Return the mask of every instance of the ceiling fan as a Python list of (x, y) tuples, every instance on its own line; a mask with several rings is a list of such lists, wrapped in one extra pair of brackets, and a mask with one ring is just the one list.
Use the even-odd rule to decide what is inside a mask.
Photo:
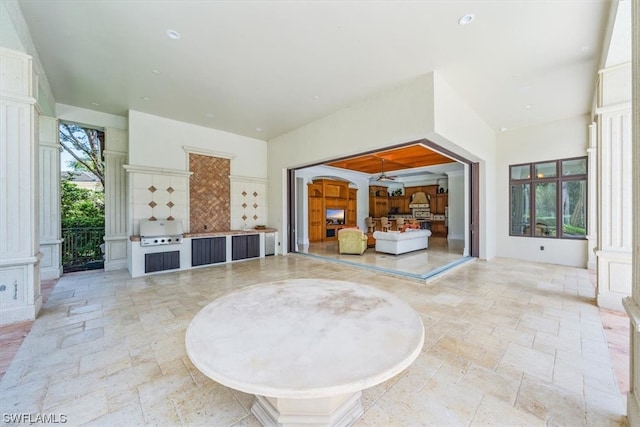
[(394, 176), (389, 176), (384, 173), (384, 163), (385, 159), (383, 158), (379, 160), (381, 160), (381, 172), (379, 176), (377, 177), (376, 181), (386, 182), (387, 181), (393, 181), (398, 177)]

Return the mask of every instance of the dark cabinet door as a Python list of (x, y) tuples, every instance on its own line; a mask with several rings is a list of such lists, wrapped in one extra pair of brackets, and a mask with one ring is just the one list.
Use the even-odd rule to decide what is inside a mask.
[(153, 272), (158, 271), (163, 271), (163, 262), (164, 258), (162, 253), (155, 253), (153, 254), (145, 254), (145, 273)]
[(175, 269), (180, 268), (180, 251), (173, 251), (169, 252), (165, 252), (149, 254), (145, 254), (145, 273)]
[(238, 260), (247, 258), (247, 253), (246, 236), (232, 236), (232, 260)]
[(192, 266), (197, 266), (218, 263), (226, 261), (226, 237), (216, 237), (212, 238), (192, 239)]
[(252, 258), (260, 256), (260, 236), (256, 234), (257, 235), (250, 235), (246, 236), (247, 238), (247, 258)]
[(239, 260), (248, 258), (259, 257), (260, 253), (259, 241), (259, 235), (255, 234), (256, 235), (252, 235), (232, 236), (232, 260)]

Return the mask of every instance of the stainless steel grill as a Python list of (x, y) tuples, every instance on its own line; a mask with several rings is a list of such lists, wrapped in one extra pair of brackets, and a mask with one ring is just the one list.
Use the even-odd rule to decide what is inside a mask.
[(179, 220), (142, 220), (140, 223), (140, 242), (141, 246), (149, 246), (173, 244), (179, 244), (183, 242), (183, 231), (182, 222)]

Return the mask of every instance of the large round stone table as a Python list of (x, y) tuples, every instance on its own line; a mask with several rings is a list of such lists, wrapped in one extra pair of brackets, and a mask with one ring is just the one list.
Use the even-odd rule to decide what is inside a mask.
[(221, 384), (257, 396), (251, 411), (261, 423), (268, 426), (309, 425), (348, 426), (363, 414), (361, 391), (395, 376), (409, 366), (419, 354), (424, 342), (424, 327), (418, 314), (400, 298), (376, 288), (344, 281), (320, 279), (296, 279), (259, 284), (236, 291), (215, 300), (200, 311), (192, 320), (186, 332), (186, 351), (193, 364), (206, 376)]

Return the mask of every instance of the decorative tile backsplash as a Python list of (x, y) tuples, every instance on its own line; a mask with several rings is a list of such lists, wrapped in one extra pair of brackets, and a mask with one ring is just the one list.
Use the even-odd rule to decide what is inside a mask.
[(189, 153), (189, 169), (193, 174), (190, 181), (190, 232), (226, 231), (230, 229), (230, 160), (212, 156)]
[[(151, 194), (151, 201), (147, 204), (152, 208), (151, 215), (148, 219), (154, 221), (158, 219), (154, 214), (154, 208), (159, 205), (154, 201), (154, 196), (157, 191), (160, 191), (153, 185), (148, 188), (148, 190)], [(169, 209), (169, 215), (165, 217), (168, 220), (175, 220), (171, 213), (171, 209), (176, 205), (170, 200), (165, 204)], [(170, 185), (165, 191), (170, 195), (175, 191)]]
[(140, 220), (158, 219), (181, 220), (185, 231), (188, 231), (188, 197), (189, 179), (188, 174), (181, 171), (181, 175), (175, 174), (165, 174), (154, 171), (130, 170), (131, 213), (132, 221), (132, 234), (136, 235), (139, 231), (138, 226)]
[(244, 177), (232, 177), (231, 182), (231, 225), (232, 229), (254, 228), (257, 225), (267, 225), (266, 180), (262, 180)]

